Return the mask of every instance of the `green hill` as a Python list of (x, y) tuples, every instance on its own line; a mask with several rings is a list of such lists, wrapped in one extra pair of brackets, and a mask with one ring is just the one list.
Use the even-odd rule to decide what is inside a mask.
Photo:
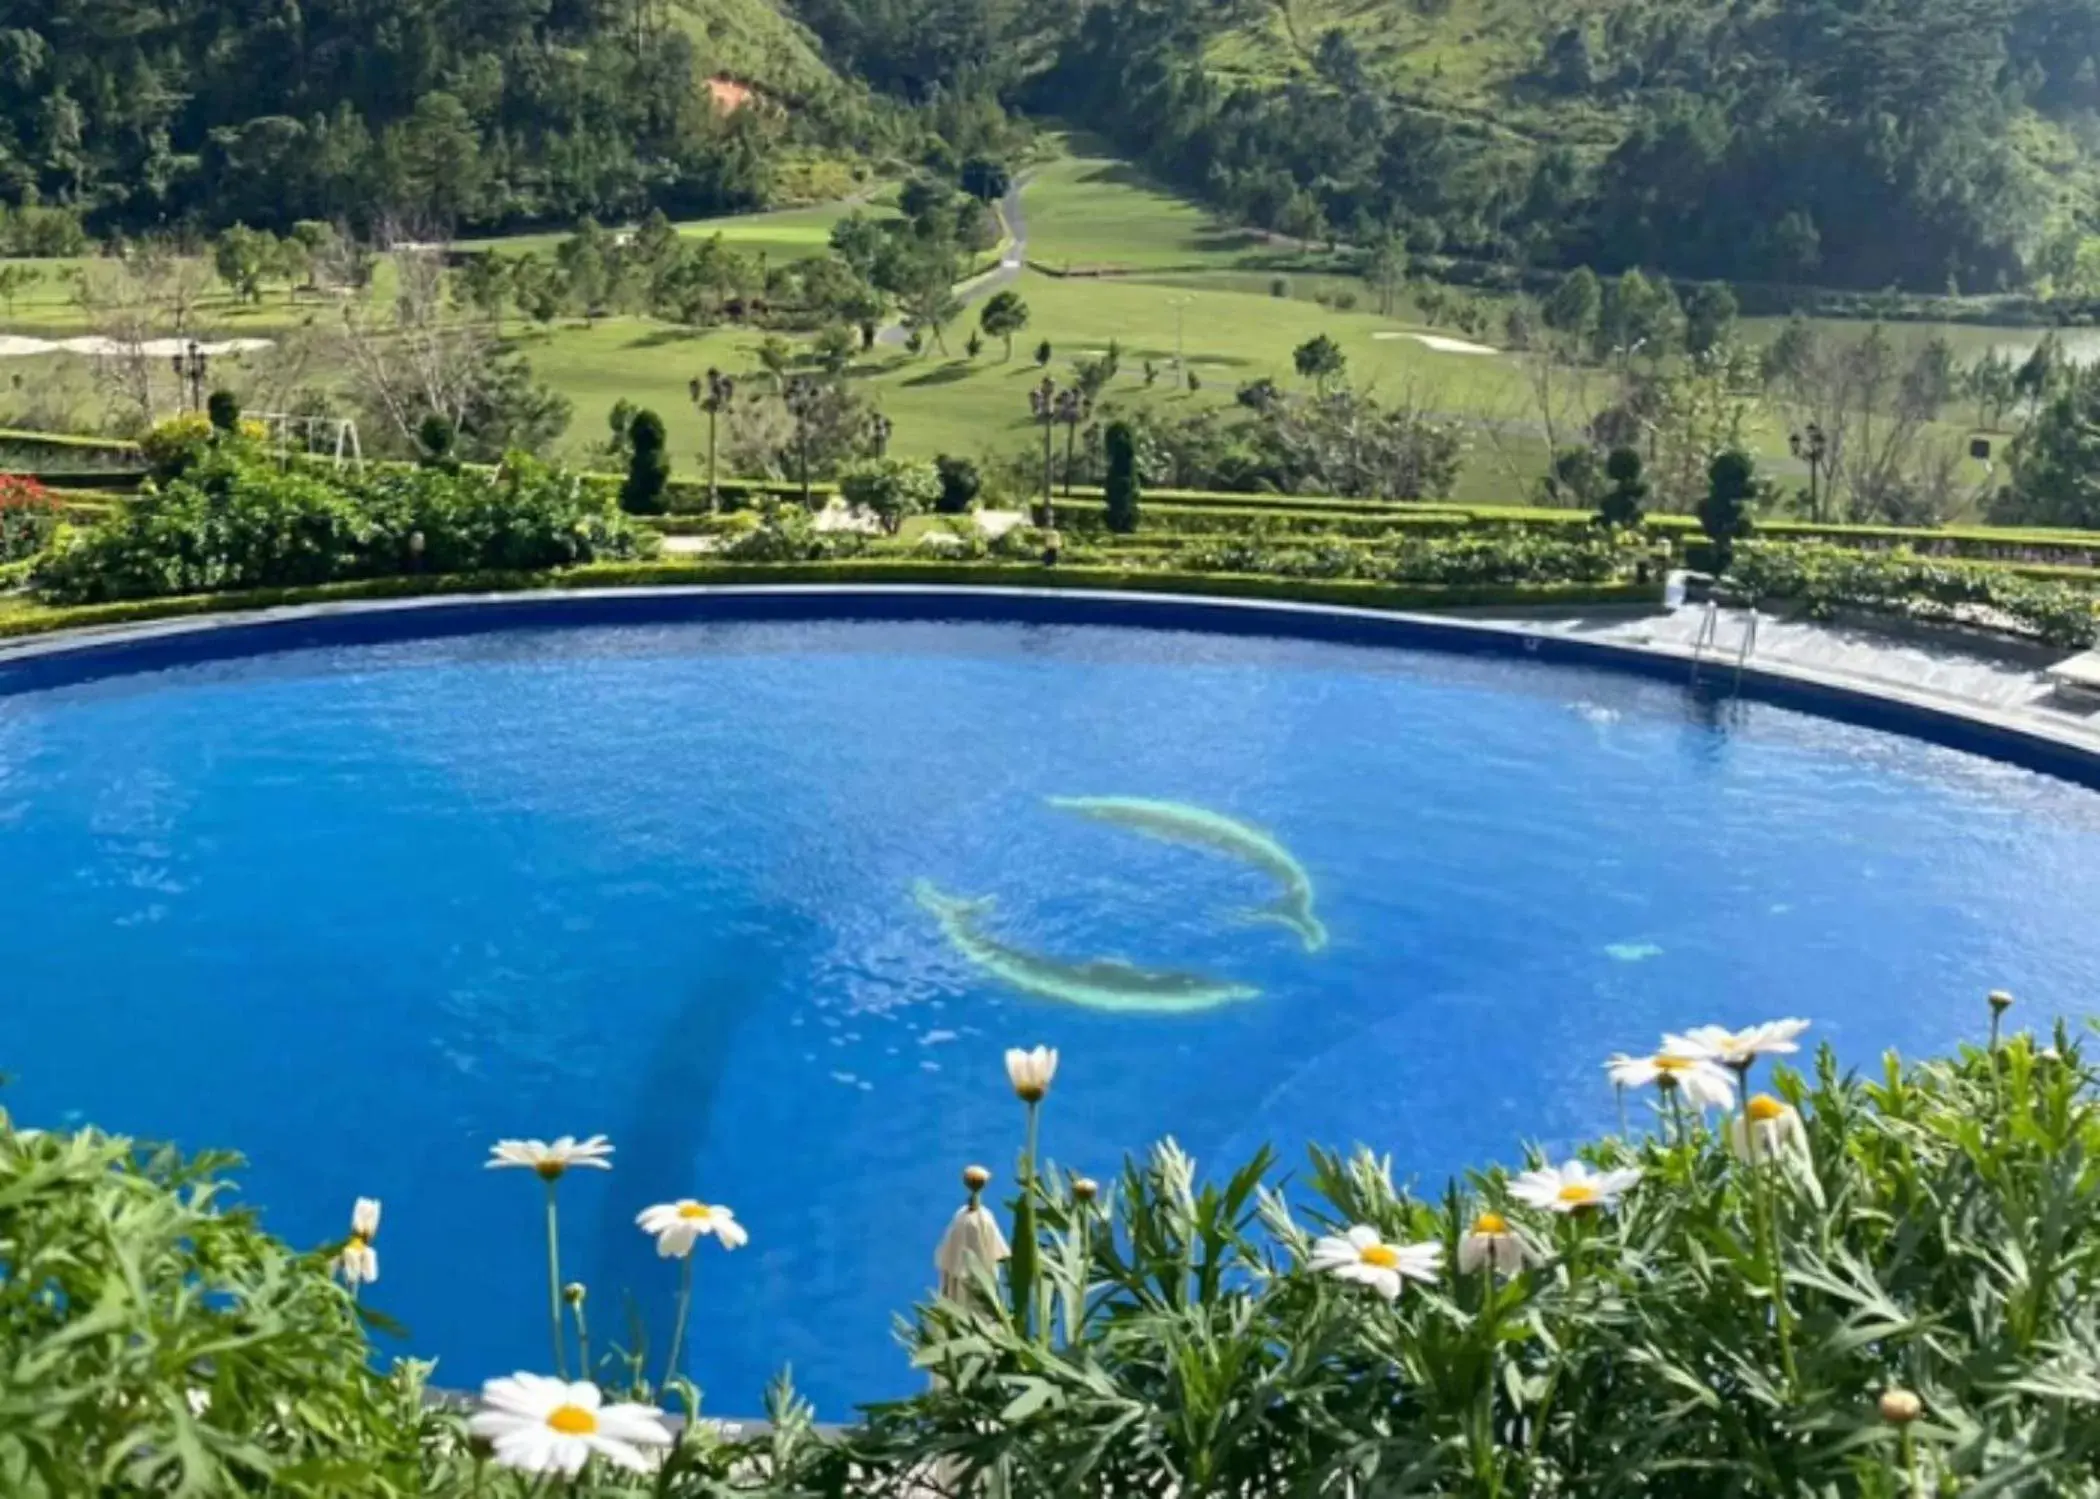
[(722, 76), (750, 84), (775, 97), (795, 100), (833, 85), (837, 80), (810, 31), (771, 0), (669, 0), (668, 18), (677, 29), (692, 40), (699, 64), (710, 76)]

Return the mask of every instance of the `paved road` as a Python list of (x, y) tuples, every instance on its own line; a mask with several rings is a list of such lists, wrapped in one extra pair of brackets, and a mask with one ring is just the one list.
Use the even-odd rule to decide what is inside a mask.
[[(1025, 263), (1027, 244), (1027, 225), (1022, 203), (1023, 180), (1016, 179), (999, 204), (1011, 240), (998, 266), (957, 287), (957, 297), (966, 309), (1018, 279)], [(900, 321), (878, 329), (877, 346), (904, 347), (909, 332)]]

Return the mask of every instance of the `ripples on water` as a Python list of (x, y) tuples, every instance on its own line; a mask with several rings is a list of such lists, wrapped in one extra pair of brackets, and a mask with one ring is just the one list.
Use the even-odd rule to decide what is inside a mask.
[[(354, 1195), (386, 1199), (379, 1295), (453, 1384), (544, 1361), (536, 1190), (479, 1162), (498, 1134), (611, 1133), (617, 1170), (564, 1183), (570, 1270), (591, 1282), (603, 1330), (631, 1286), (662, 1325), (673, 1282), (630, 1220), (641, 1205), (690, 1193), (732, 1204), (754, 1232), (750, 1249), (702, 1261), (693, 1366), (718, 1410), (754, 1409), (766, 1374), (786, 1361), (828, 1414), (911, 1386), (888, 1319), (931, 1282), (931, 1252), (970, 1159), (1009, 1172), (1018, 1121), (998, 1060), (1008, 1043), (1064, 1048), (1045, 1139), (1056, 1159), (1099, 1175), (1163, 1132), (1220, 1166), (1261, 1142), (1369, 1142), (1433, 1190), (1454, 1167), (1610, 1126), (1601, 1059), (1677, 1025), (1805, 1013), (1850, 1065), (1975, 1034), (1984, 990), (2013, 987), (2031, 1018), (2084, 1006), (2100, 966), (2100, 799), (2036, 774), (1757, 705), (1716, 710), (1656, 684), (1529, 665), (1246, 639), (1084, 628), (861, 624), (545, 630), (251, 658), (0, 699), (0, 973), (7, 974), (9, 1107), (32, 1123), (77, 1120), (249, 1154), (246, 1185), (274, 1228), (303, 1243), (340, 1235)], [(986, 929), (1031, 953), (1195, 971), (1259, 987), (1261, 998), (1188, 1017), (1102, 1015), (1002, 990), (948, 946), (910, 892), (920, 878), (957, 895), (998, 898)], [(1309, 869), (1332, 943), (1311, 955), (1288, 929), (1235, 919), (1275, 889), (1248, 867), (1054, 812), (1049, 795), (1126, 795), (1195, 803), (1267, 828)]]

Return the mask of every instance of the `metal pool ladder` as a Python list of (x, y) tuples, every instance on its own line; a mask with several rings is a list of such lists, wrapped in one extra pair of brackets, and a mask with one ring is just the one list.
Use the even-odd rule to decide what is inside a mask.
[[(1716, 647), (1719, 613), (1719, 602), (1710, 599), (1706, 603), (1695, 639), (1690, 679), (1696, 683), (1702, 658), (1710, 647)], [(1747, 658), (1755, 651), (1758, 632), (1759, 614), (1753, 605), (1740, 641), (1735, 664), (1734, 687), (1738, 692)]]

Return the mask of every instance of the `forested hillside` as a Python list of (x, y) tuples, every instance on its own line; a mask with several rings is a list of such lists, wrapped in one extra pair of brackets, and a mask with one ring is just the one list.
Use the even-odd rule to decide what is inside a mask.
[[(877, 106), (830, 75), (807, 32), (765, 0), (0, 0), (0, 203), (70, 208), (95, 232), (238, 222), (281, 229), (303, 218), (369, 225), (377, 215), (437, 228), (634, 215), (652, 206), (683, 215), (754, 206), (766, 200), (776, 159), (796, 143), (882, 144), (897, 137), (902, 110)], [(718, 73), (758, 87), (755, 106), (722, 111), (705, 84)]]
[(2100, 126), (2100, 0), (1275, 0), (1099, 0), (1087, 5), (942, 0), (800, 0), (802, 12), (837, 57), (882, 86), (916, 91), (990, 76), (1009, 98), (1095, 126), (1170, 180), (1239, 216), (1296, 235), (1369, 241), (1392, 231), (1414, 251), (1539, 264), (1641, 265), (1691, 277), (1975, 292), (2075, 276)]

